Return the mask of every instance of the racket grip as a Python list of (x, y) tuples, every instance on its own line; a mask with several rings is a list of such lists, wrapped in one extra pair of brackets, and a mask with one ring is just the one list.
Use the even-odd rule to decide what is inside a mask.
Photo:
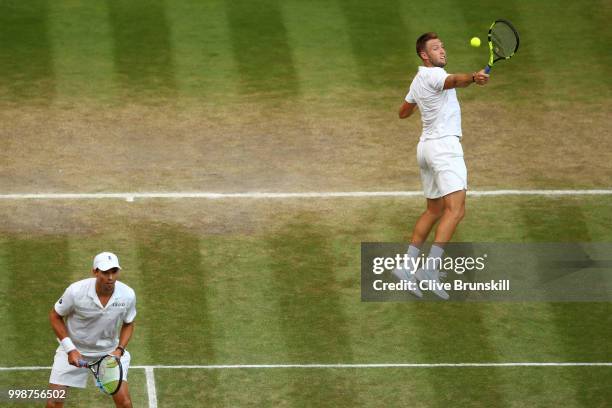
[(84, 368), (88, 367), (88, 362), (84, 360), (78, 360), (78, 366)]
[(491, 70), (491, 66), (487, 65), (484, 69), (485, 74), (489, 74)]

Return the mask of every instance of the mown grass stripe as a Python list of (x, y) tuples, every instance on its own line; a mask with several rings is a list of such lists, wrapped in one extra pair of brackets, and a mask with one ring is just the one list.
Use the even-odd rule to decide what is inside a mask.
[[(612, 80), (608, 74), (612, 57), (608, 51), (612, 32), (609, 22), (612, 10), (609, 2), (586, 2), (563, 0), (556, 3), (556, 7), (550, 7), (549, 2), (531, 2), (523, 0), (515, 0), (523, 35), (520, 53), (526, 53), (520, 64), (524, 67), (515, 73), (525, 80), (516, 89), (515, 96), (537, 98), (540, 103), (554, 105), (560, 102), (593, 104), (603, 99), (609, 99), (612, 94)], [(576, 52), (579, 48), (585, 50), (578, 59)], [(585, 66), (589, 67), (587, 76), (582, 73)], [(539, 92), (534, 94), (530, 89), (535, 87)], [(569, 86), (559, 86), (562, 82)], [(547, 126), (556, 126), (554, 122)]]
[(87, 99), (96, 103), (101, 102), (110, 103), (116, 95), (117, 90), (114, 82), (113, 47), (107, 3), (103, 1), (89, 2), (76, 2), (54, 1), (49, 3), (49, 29), (53, 52), (53, 64), (56, 75), (57, 102), (75, 103), (74, 99)]
[[(349, 334), (350, 324), (340, 299), (342, 286), (335, 276), (335, 260), (331, 244), (332, 232), (327, 230), (315, 219), (302, 219), (282, 226), (271, 236), (266, 239), (269, 255), (270, 268), (273, 273), (274, 281), (270, 283), (272, 291), (276, 296), (278, 318), (284, 339), (285, 352), (290, 360), (297, 361), (316, 360), (326, 356), (344, 361), (352, 361), (351, 340)], [(292, 391), (293, 406), (320, 405), (339, 405), (356, 406), (356, 391), (346, 379), (334, 373), (325, 373), (312, 382), (304, 383), (296, 379), (291, 383)]]
[(49, 8), (47, 0), (32, 0), (28, 1), (7, 0), (0, 2), (0, 68), (0, 98), (16, 102), (39, 103), (47, 104), (53, 100), (55, 91), (55, 74), (53, 66), (51, 44), (49, 37)]
[(176, 84), (169, 29), (166, 13), (165, 1), (159, 0), (151, 1), (145, 0), (109, 0), (108, 4), (110, 21), (112, 29), (114, 53), (114, 63), (118, 81), (124, 87), (126, 92), (125, 97), (138, 102), (152, 102), (174, 96), (176, 89)]
[(6, 263), (9, 280), (7, 301), (9, 318), (13, 320), (12, 326), (15, 330), (8, 334), (8, 341), (13, 343), (14, 353), (10, 355), (4, 354), (3, 360), (13, 363), (26, 362), (49, 362), (53, 360), (54, 351), (57, 346), (54, 334), (49, 324), (48, 315), (55, 302), (60, 298), (67, 286), (66, 281), (70, 275), (67, 266), (69, 265), (68, 242), (64, 237), (43, 237), (12, 238), (5, 242)]
[(288, 42), (285, 24), (278, 0), (266, 0), (255, 2), (248, 0), (234, 0), (226, 2), (228, 19), (234, 56), (242, 79), (240, 89), (242, 94), (252, 94), (260, 98), (282, 95), (289, 96), (296, 95), (300, 90), (291, 50)]
[[(282, 2), (282, 13), (286, 24), (288, 41), (292, 51), (296, 72), (300, 82), (301, 94), (306, 97), (315, 98), (320, 101), (326, 101), (332, 97), (345, 99), (353, 96), (355, 83), (359, 81), (358, 71), (351, 52), (351, 44), (344, 16), (338, 3), (321, 0), (311, 1), (307, 3), (299, 0), (291, 0)], [(304, 104), (304, 110), (317, 109), (309, 102)]]
[(181, 2), (173, 3), (166, 11), (170, 32), (172, 54), (177, 85), (181, 96), (200, 99), (204, 102), (217, 103), (227, 97), (238, 94), (239, 76), (234, 58), (231, 52), (231, 42), (227, 16), (225, 10), (225, 2), (220, 0), (201, 2)]
[(356, 0), (338, 0), (345, 18), (354, 58), (358, 65), (362, 84), (377, 87), (383, 86), (400, 87), (406, 82), (406, 62), (412, 54), (411, 47), (406, 45), (406, 37), (407, 29), (400, 17), (400, 3), (395, 0), (368, 2)]
[(14, 321), (11, 316), (9, 306), (10, 306), (9, 299), (11, 287), (11, 283), (9, 273), (7, 273), (9, 269), (8, 263), (6, 241), (3, 236), (0, 240), (0, 334), (0, 344), (4, 345), (4, 353), (11, 356), (16, 345), (14, 341), (9, 341), (11, 334), (16, 332), (17, 328), (13, 326)]
[[(185, 362), (195, 358), (201, 361), (214, 361), (216, 356), (214, 329), (208, 299), (213, 289), (208, 284), (210, 271), (202, 266), (199, 237), (179, 225), (138, 225), (134, 230), (140, 271), (147, 278), (142, 280), (141, 296), (147, 299), (147, 309), (141, 319), (147, 322), (150, 332), (155, 333), (146, 339), (151, 360), (158, 362), (164, 361)], [(217, 385), (217, 375), (213, 374), (209, 379), (207, 389), (199, 391), (198, 398), (205, 405), (215, 405), (217, 396), (214, 391)], [(158, 387), (160, 398), (164, 393), (163, 384)]]
[[(592, 336), (595, 332), (603, 336), (612, 334), (611, 326), (612, 320), (610, 316), (608, 303), (550, 303), (548, 309), (551, 324), (555, 333), (555, 340), (556, 349), (562, 359), (590, 358), (596, 359), (600, 356), (609, 356), (610, 347), (601, 347), (599, 343), (599, 336)], [(524, 203), (517, 208), (523, 218), (522, 229), (525, 241), (546, 242), (591, 242), (591, 237), (581, 204), (574, 202), (554, 202), (544, 210)], [(574, 385), (573, 392), (575, 400), (587, 405), (590, 399), (586, 399), (581, 388), (581, 378), (577, 375), (570, 379)], [(589, 259), (588, 254), (583, 251), (573, 254), (579, 258)]]

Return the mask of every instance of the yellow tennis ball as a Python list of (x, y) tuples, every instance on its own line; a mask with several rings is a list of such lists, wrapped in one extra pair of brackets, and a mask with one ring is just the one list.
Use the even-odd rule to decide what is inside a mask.
[(473, 37), (470, 41), (471, 46), (474, 47), (479, 47), (481, 44), (481, 40), (477, 37)]

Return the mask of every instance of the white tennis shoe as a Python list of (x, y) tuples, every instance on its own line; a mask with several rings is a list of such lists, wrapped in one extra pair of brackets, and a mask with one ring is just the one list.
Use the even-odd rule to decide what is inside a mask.
[(441, 273), (437, 270), (423, 269), (418, 269), (413, 276), (419, 281), (424, 281), (422, 280), (430, 281), (429, 283), (430, 289), (432, 285), (433, 287), (432, 292), (442, 299), (447, 300), (449, 299), (449, 295), (445, 290), (440, 287), (440, 277), (446, 277), (446, 272)]
[[(410, 285), (409, 287), (409, 292), (414, 295), (420, 298), (424, 297), (420, 289), (419, 290), (416, 274), (410, 272), (409, 270), (401, 268), (397, 268), (392, 271), (393, 275), (401, 281), (407, 281)], [(410, 288), (414, 288), (412, 291)], [(412, 282), (412, 284), (409, 283)]]

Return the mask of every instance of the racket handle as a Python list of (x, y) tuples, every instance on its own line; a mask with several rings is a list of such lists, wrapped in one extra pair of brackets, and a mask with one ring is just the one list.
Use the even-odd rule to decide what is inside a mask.
[(485, 74), (489, 74), (491, 70), (491, 66), (489, 65), (487, 65), (484, 69)]
[(83, 368), (87, 368), (88, 366), (88, 362), (84, 360), (78, 360), (78, 366)]

